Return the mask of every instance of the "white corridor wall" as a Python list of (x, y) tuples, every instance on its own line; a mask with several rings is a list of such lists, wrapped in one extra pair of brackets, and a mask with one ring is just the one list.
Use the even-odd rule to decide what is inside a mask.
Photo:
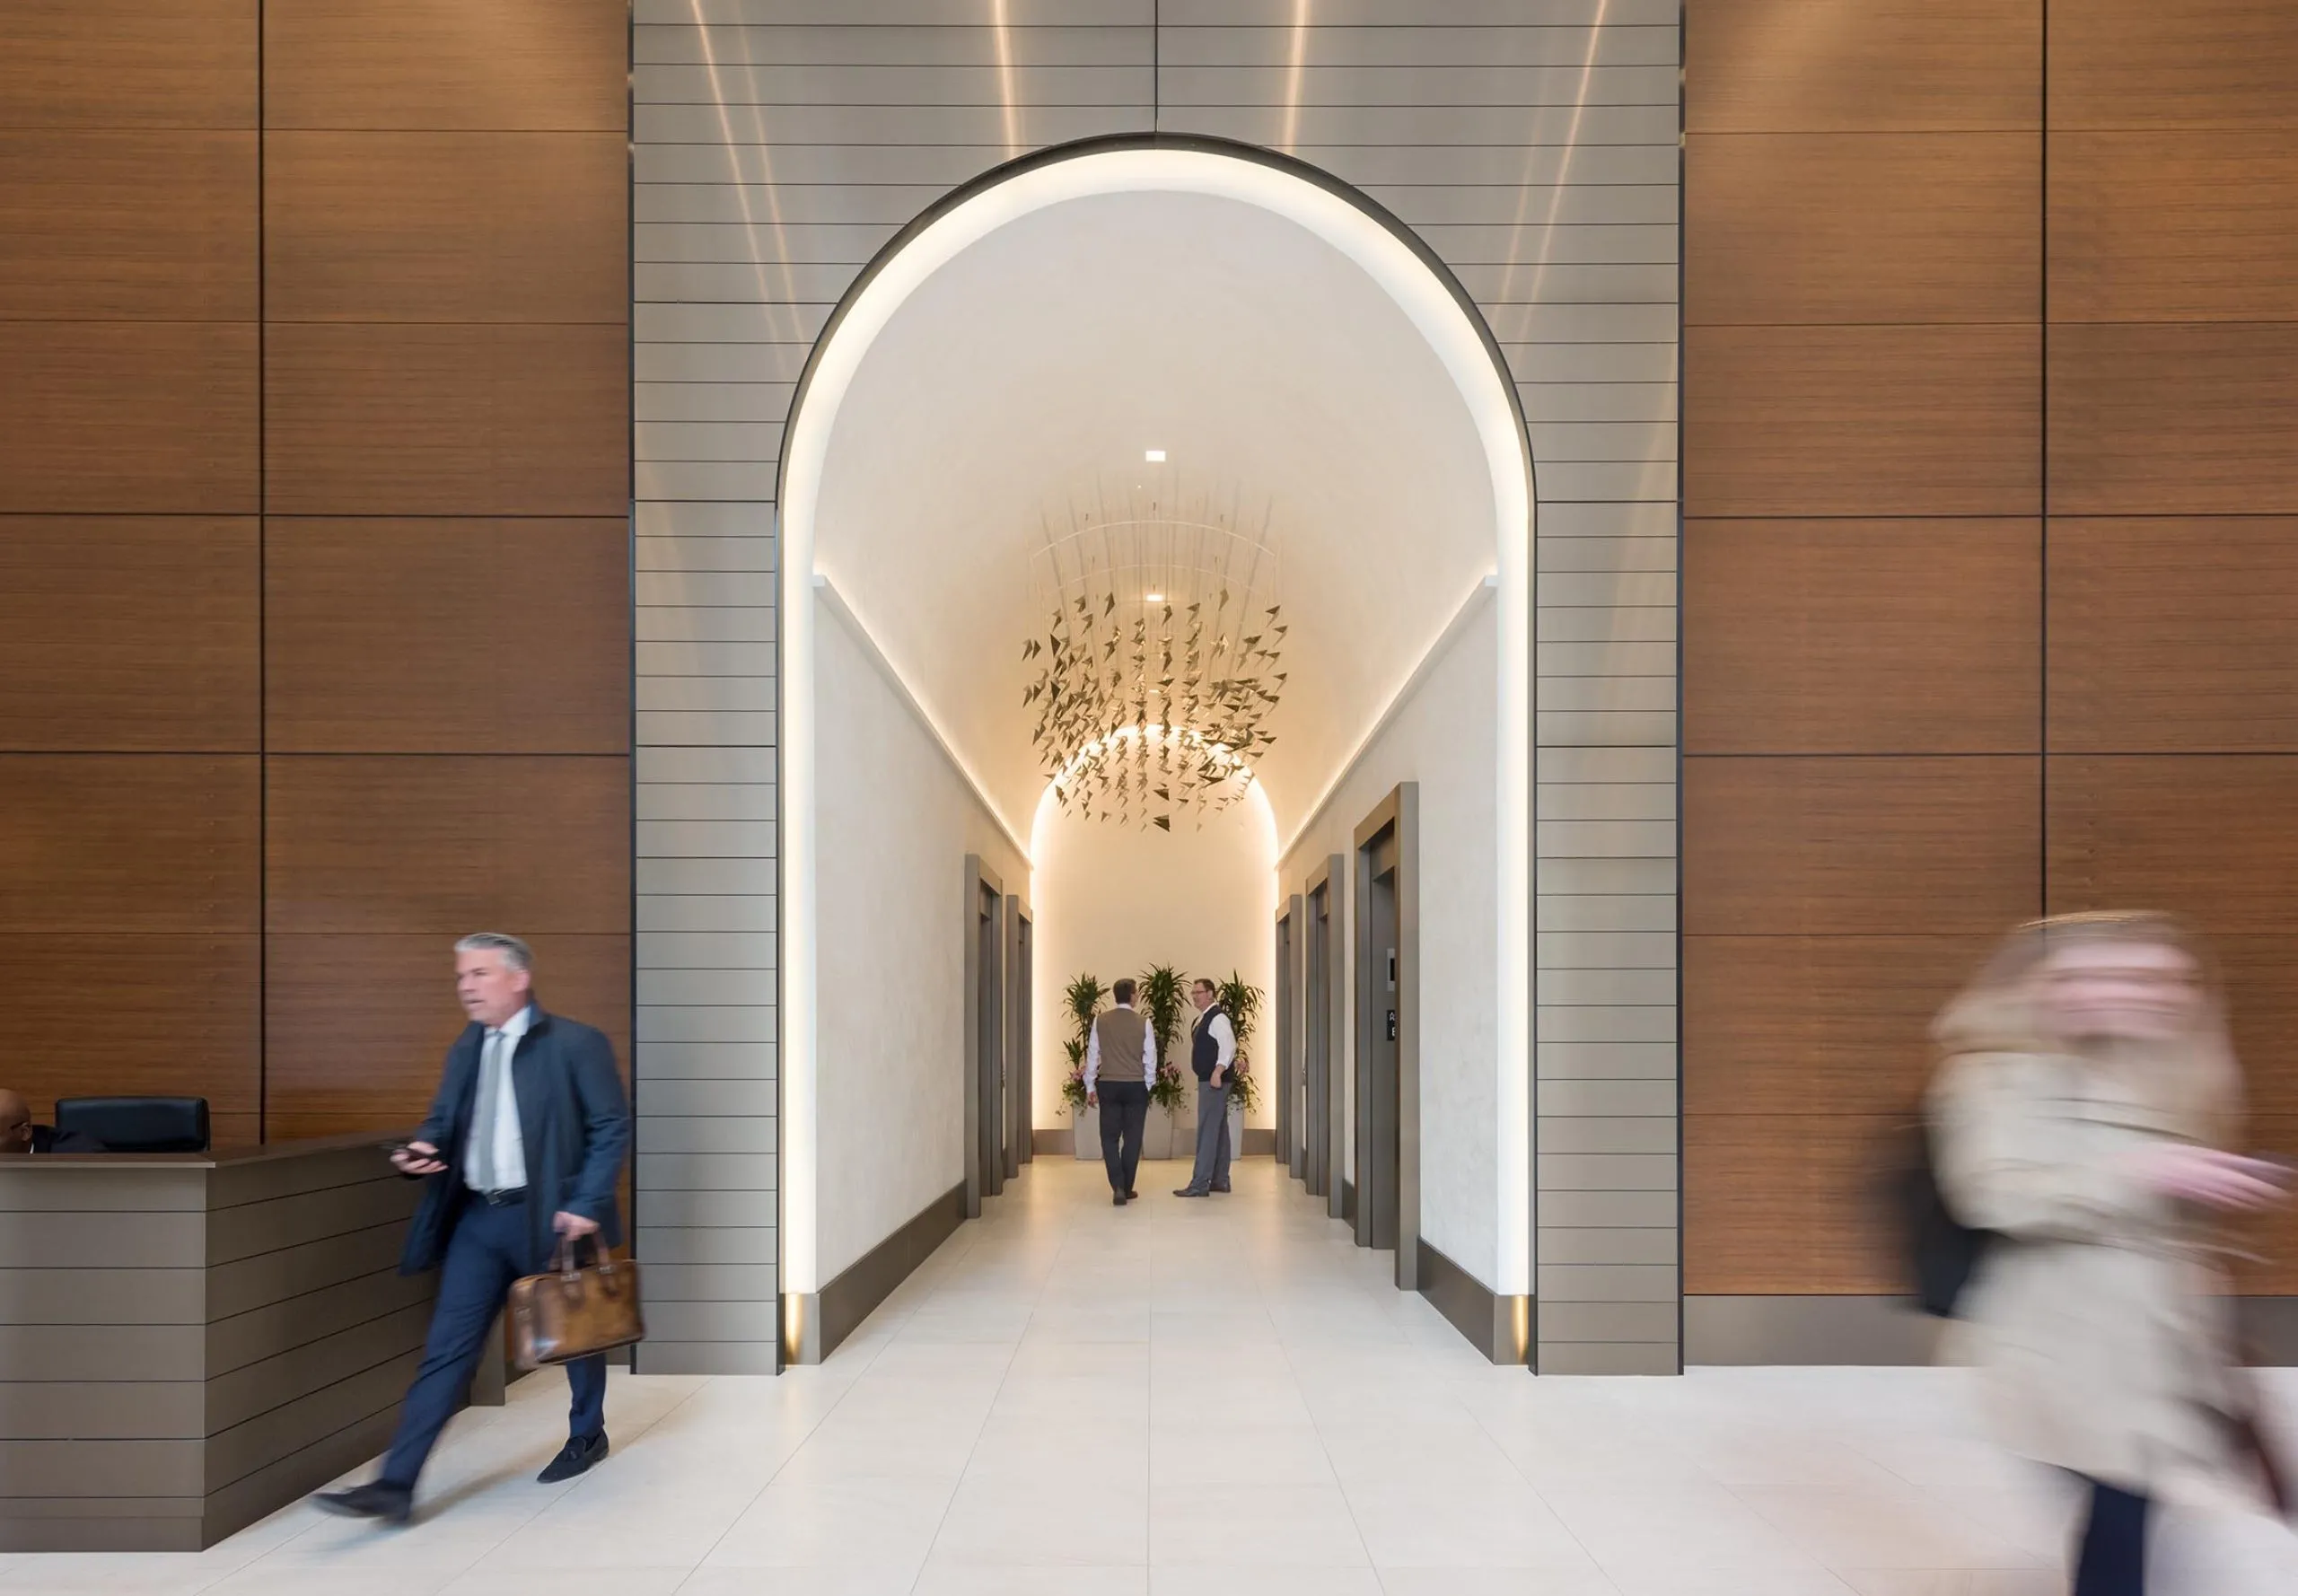
[(819, 1281), (825, 1284), (964, 1179), (963, 1096), (967, 885), (964, 856), (978, 854), (1012, 893), (1030, 890), (1026, 865), (965, 778), (889, 676), (872, 645), (835, 605), (819, 599), (815, 688), (821, 723), (838, 732), (820, 742), (819, 1068), (816, 1101)]
[[(1496, 606), (1490, 589), (1479, 589), (1290, 849), (1279, 871), (1286, 892), (1299, 892), (1311, 871), (1331, 855), (1352, 855), (1356, 824), (1400, 782), (1420, 784), (1420, 904), (1421, 1238), (1487, 1287), (1499, 1291), (1499, 968), (1494, 955), (1497, 891)], [(1346, 895), (1352, 951), (1356, 905), (1353, 887)], [(1355, 958), (1346, 963), (1354, 1015)], [(1353, 1044), (1344, 1039), (1337, 1052), (1353, 1060)]]

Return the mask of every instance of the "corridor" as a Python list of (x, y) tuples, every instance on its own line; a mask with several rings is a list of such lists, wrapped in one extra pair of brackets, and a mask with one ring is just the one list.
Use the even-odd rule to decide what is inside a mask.
[(396, 1533), (288, 1509), (201, 1556), (0, 1557), (0, 1591), (346, 1596), (2044, 1596), (2057, 1590), (2057, 1514), (2042, 1483), (1969, 1436), (1952, 1372), (1873, 1370), (1701, 1370), (1682, 1380), (1545, 1380), (1482, 1364), (1423, 1301), (1390, 1288), (1385, 1256), (1362, 1251), (1266, 1159), (1241, 1163), (1232, 1197), (1188, 1204), (1166, 1195), (1181, 1165), (1146, 1165), (1139, 1206), (1112, 1209), (1098, 1166), (1045, 1157), (944, 1246), (825, 1364), (767, 1378), (618, 1377), (610, 1409), (614, 1458), (571, 1487), (531, 1483), (561, 1434), (564, 1384), (550, 1373), (521, 1383), (507, 1407), (459, 1419), (426, 1481), (423, 1516)]

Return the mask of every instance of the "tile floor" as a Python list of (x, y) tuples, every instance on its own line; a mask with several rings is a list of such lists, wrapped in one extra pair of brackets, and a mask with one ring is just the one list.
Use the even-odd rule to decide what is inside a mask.
[[(615, 1456), (588, 1478), (554, 1488), (531, 1479), (563, 1435), (563, 1382), (548, 1373), (520, 1383), (509, 1406), (459, 1418), (426, 1478), (423, 1515), (407, 1530), (381, 1530), (292, 1507), (201, 1556), (0, 1557), (0, 1596), (33, 1592), (254, 1596), (2049, 1596), (2057, 1592), (2065, 1505), (2046, 1481), (1975, 1439), (1952, 1371), (1700, 1370), (1681, 1380), (1543, 1380), (1482, 1364), (1425, 1302), (1390, 1287), (1387, 1256), (1364, 1253), (1266, 1160), (1242, 1166), (1231, 1197), (1188, 1203), (1167, 1197), (1180, 1165), (1145, 1167), (1143, 1204), (1113, 1210), (1096, 1167), (1045, 1159), (946, 1246), (826, 1364), (772, 1378), (617, 1377), (609, 1405)], [(2221, 1563), (2180, 1585), (2215, 1596), (2298, 1590), (2285, 1532), (2255, 1524), (2243, 1536), (2190, 1537)]]

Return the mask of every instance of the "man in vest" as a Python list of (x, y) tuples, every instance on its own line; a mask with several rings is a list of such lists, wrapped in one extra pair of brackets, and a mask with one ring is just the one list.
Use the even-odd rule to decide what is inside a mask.
[(1236, 1057), (1235, 1034), (1230, 1017), (1215, 1004), (1216, 989), (1210, 980), (1200, 978), (1192, 985), (1191, 1000), (1199, 1013), (1192, 1030), (1192, 1067), (1198, 1080), (1197, 1115), (1194, 1164), (1189, 1184), (1174, 1194), (1185, 1197), (1198, 1197), (1231, 1189), (1230, 1167), (1232, 1156), (1228, 1129), (1228, 1075)]
[[(1113, 983), (1112, 995), (1116, 1006), (1097, 1017), (1090, 1032), (1084, 1077), (1088, 1105), (1098, 1107), (1104, 1162), (1116, 1206), (1121, 1206), (1137, 1195), (1134, 1188), (1157, 1063), (1154, 1039), (1143, 1016), (1135, 1010), (1136, 982), (1122, 978)], [(1139, 1076), (1130, 1074), (1135, 1060), (1139, 1060)]]

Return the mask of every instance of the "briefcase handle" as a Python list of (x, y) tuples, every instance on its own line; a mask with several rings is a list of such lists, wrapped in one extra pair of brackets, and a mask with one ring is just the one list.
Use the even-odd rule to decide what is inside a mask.
[(594, 1233), (588, 1235), (561, 1235), (556, 1247), (551, 1247), (551, 1273), (569, 1285), (583, 1272), (581, 1247), (591, 1249), (591, 1267), (614, 1273), (614, 1254), (610, 1254), (601, 1240)]

